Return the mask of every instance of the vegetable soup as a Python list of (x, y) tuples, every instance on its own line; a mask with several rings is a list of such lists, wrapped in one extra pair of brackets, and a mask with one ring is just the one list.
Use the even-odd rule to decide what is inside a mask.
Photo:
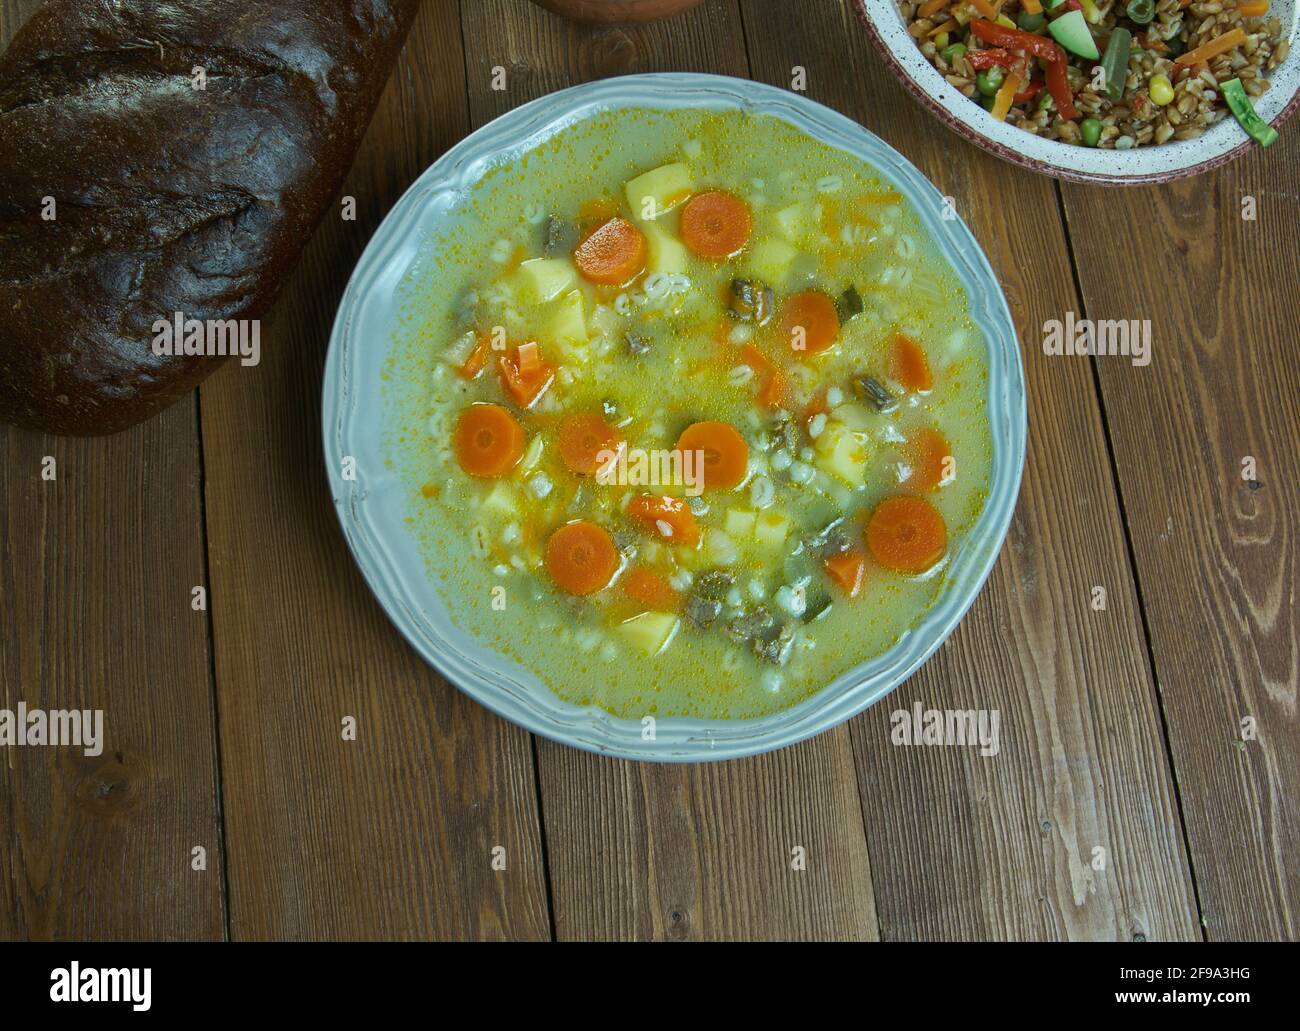
[(787, 708), (900, 640), (942, 591), (947, 557), (981, 513), (991, 472), (986, 349), (960, 284), (904, 198), (873, 168), (777, 119), (746, 113), (643, 110), (589, 117), (486, 176), (402, 289), (401, 327), (385, 372), (387, 449), (410, 499), (409, 525), (426, 556), (431, 582), (460, 626), (528, 668), (562, 698), (621, 716), (757, 717)]

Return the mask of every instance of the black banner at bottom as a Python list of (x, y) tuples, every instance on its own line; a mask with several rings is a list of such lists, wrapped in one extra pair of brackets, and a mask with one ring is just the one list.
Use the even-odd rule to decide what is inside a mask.
[[(485, 1001), (492, 1011), (513, 999), (533, 1005), (554, 995), (558, 970), (569, 982), (590, 963), (569, 955), (531, 963), (463, 948), (458, 956), (416, 945), (276, 943), (146, 944), (55, 944), (14, 944), (0, 950), (0, 991), (8, 1015), (35, 1014), (95, 1018), (109, 1014), (136, 1019), (290, 1014), (300, 1020), (318, 1015), (333, 1020), (406, 1012), (417, 998), (429, 1002), (472, 986), (499, 985)], [(848, 987), (860, 1004), (904, 1005), (930, 1018), (948, 1013), (1041, 1016), (1050, 1012), (1082, 1017), (1100, 1014), (1209, 1014), (1217, 1019), (1290, 1010), (1295, 996), (1295, 957), (1270, 944), (1093, 945), (1052, 951), (1041, 946), (883, 943), (840, 960), (858, 970)], [(781, 991), (792, 1003), (808, 980), (810, 956), (737, 956), (681, 961), (679, 957), (611, 963), (607, 952), (585, 994), (665, 994), (676, 1000), (718, 996), (723, 983), (752, 984), (750, 978), (732, 979), (737, 963), (766, 971), (765, 992)], [(778, 986), (783, 977), (802, 971), (783, 992)], [(725, 964), (712, 976), (699, 976), (717, 961)], [(468, 981), (459, 971), (462, 966), (475, 968)], [(837, 991), (833, 976), (820, 990)]]

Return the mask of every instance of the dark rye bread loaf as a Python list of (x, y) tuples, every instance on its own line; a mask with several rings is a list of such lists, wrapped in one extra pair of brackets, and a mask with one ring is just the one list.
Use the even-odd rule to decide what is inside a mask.
[[(159, 356), (154, 353), (154, 322), (181, 314), (198, 321), (261, 318), (342, 184), (416, 12), (420, 0), (49, 0), (24, 26), (0, 61), (0, 420), (56, 433), (92, 435), (116, 432), (148, 418), (189, 392), (224, 359), (213, 356)], [(195, 89), (195, 66), (202, 67), (207, 89)]]

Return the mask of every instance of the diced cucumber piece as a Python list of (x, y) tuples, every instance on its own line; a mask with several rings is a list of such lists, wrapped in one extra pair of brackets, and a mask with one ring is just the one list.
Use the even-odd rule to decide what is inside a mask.
[(572, 290), (555, 304), (547, 322), (547, 331), (551, 339), (585, 343), (588, 339), (583, 297), (580, 290)]
[(737, 509), (733, 508), (727, 511), (724, 521), (724, 531), (735, 541), (743, 541), (751, 539), (754, 535), (757, 513), (751, 510)]
[(689, 167), (680, 161), (658, 167), (628, 181), (625, 186), (626, 197), (634, 217), (642, 221), (650, 221), (659, 217), (688, 198), (695, 188)]
[(769, 285), (776, 286), (784, 282), (789, 272), (791, 265), (798, 256), (798, 252), (795, 247), (786, 241), (775, 237), (767, 237), (755, 244), (748, 256), (746, 266), (747, 270)]
[(777, 550), (783, 546), (790, 527), (790, 520), (778, 511), (767, 511), (758, 516), (754, 531), (754, 537), (759, 546), (767, 550)]
[(1089, 60), (1098, 60), (1100, 55), (1083, 13), (1077, 10), (1071, 10), (1048, 23), (1048, 30), (1054, 39), (1070, 52)]
[(537, 302), (550, 301), (572, 287), (576, 277), (576, 271), (570, 261), (564, 258), (535, 258), (522, 263), (516, 273), (519, 287), (525, 298)]
[(627, 641), (647, 655), (654, 655), (660, 652), (669, 642), (678, 625), (678, 618), (670, 613), (650, 612), (646, 611), (616, 625), (616, 632)]
[(647, 269), (651, 272), (658, 272), (668, 275), (683, 274), (687, 272), (688, 251), (684, 244), (673, 236), (661, 223), (647, 222), (640, 225), (647, 241)]

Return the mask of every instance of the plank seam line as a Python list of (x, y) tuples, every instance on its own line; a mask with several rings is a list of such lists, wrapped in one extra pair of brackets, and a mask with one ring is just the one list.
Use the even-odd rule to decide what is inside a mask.
[[(1191, 847), (1167, 717), (1165, 711), (1144, 595), (1117, 463), (1104, 393), (1101, 385), (1098, 356), (1091, 354), (1089, 362), (1111, 474), (1112, 485), (1119, 511), (1129, 569), (1137, 600), (1140, 622), (1165, 752), (1196, 909), (1197, 928), (1203, 941), (1209, 940), (1196, 872), (1195, 857)], [(1060, 220), (1069, 258), (1080, 316), (1087, 318), (1086, 304), (1061, 184), (1058, 179), (1054, 184)]]
[[(859, 805), (859, 815), (867, 875), (871, 885), (872, 911), (876, 941), (885, 941), (881, 921), (881, 908), (871, 851), (859, 756), (851, 726), (855, 719), (862, 718), (864, 714), (861, 713), (827, 733), (843, 733), (847, 739), (855, 792)], [(755, 79), (745, 15), (745, 5), (743, 0), (734, 0), (745, 51), (747, 74), (750, 79)], [(847, 13), (841, 8), (842, 17)]]
[[(530, 747), (537, 816), (537, 828), (541, 855), (543, 880), (545, 889), (549, 935), (552, 942), (557, 941), (556, 919), (543, 798), (537, 740), (536, 735), (528, 732)], [(476, 129), (471, 98), (469, 71), (469, 53), (465, 28), (465, 10), (463, 0), (457, 0), (457, 22), (460, 33), (467, 124), (471, 132)]]
[(220, 860), (222, 913), (221, 918), (224, 941), (231, 942), (231, 920), (230, 881), (225, 817), (217, 681), (214, 612), (206, 505), (206, 470), (201, 411), (201, 388), (195, 388), (195, 415), (199, 462), (200, 527), (202, 546), (202, 572), (208, 595), (206, 618), (208, 634), (208, 657), (212, 728), (214, 791), (217, 810), (217, 829)]

